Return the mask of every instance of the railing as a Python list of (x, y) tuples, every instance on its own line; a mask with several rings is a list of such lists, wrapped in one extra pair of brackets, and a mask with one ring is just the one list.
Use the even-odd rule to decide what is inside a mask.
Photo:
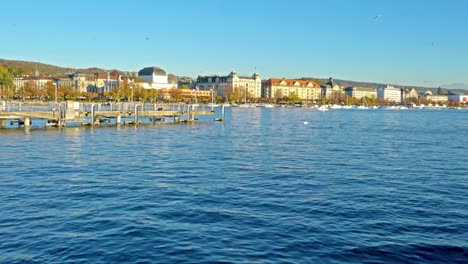
[[(78, 104), (73, 106), (77, 111), (84, 112), (90, 112), (93, 105), (96, 112), (97, 111), (134, 111), (136, 104), (139, 111), (156, 111), (160, 110), (177, 111), (187, 111), (189, 107), (193, 110), (212, 110), (212, 107), (207, 105), (194, 105), (179, 103), (152, 103), (130, 102), (115, 102), (101, 103), (79, 102)], [(7, 112), (24, 112), (47, 111), (56, 111), (61, 108), (65, 108), (67, 103), (65, 102), (10, 102), (0, 101), (0, 111)]]

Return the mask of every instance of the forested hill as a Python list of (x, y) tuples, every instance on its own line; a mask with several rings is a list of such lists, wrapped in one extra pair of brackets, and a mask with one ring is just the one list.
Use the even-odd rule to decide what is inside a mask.
[[(117, 71), (124, 75), (133, 75), (137, 72), (130, 72), (118, 70), (113, 69), (113, 70), (104, 69), (95, 67), (82, 69), (78, 69), (58, 66), (36, 62), (23, 61), (13, 60), (0, 59), (0, 66), (9, 67), (13, 67), (23, 74), (33, 76), (37, 68), (39, 76), (46, 77), (51, 77), (62, 76), (66, 74), (74, 73), (78, 72), (86, 74), (100, 73), (104, 73), (113, 71)], [(173, 74), (169, 73), (168, 78), (169, 82), (178, 82), (178, 77)]]
[(101, 72), (106, 72), (107, 70), (94, 67), (95, 68), (79, 69), (69, 68), (52, 65), (36, 62), (22, 61), (12, 60), (0, 59), (0, 66), (11, 67), (17, 68), (27, 75), (34, 75), (36, 68), (40, 76), (48, 77), (64, 75), (68, 73), (80, 72), (88, 74), (92, 73)]

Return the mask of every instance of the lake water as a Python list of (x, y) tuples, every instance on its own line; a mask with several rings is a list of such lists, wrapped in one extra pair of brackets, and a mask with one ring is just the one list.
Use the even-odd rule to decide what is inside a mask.
[(67, 262), (106, 263), (121, 262), (132, 263), (237, 262), (260, 263), (384, 263), (393, 262), (416, 263), (468, 263), (468, 111), (444, 110), (435, 111), (423, 110), (390, 111), (378, 110), (342, 110), (323, 112), (297, 108), (251, 109), (227, 108), (225, 124), (212, 121), (214, 116), (200, 117), (199, 123), (189, 125), (129, 126), (118, 127), (15, 130), (0, 130), (0, 262), (10, 263)]

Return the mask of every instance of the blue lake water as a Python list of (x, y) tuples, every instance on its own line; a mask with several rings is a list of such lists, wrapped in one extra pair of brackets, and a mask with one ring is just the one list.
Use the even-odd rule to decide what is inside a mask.
[(0, 130), (0, 262), (10, 263), (67, 262), (105, 263), (122, 262), (140, 263), (229, 262), (270, 263), (286, 262), (295, 263), (468, 263), (468, 111), (444, 110), (385, 111), (381, 110), (343, 110), (320, 112), (309, 109), (250, 109), (227, 109), (225, 123), (213, 122), (213, 116), (200, 117), (199, 123), (188, 125), (128, 126), (118, 127), (15, 130)]

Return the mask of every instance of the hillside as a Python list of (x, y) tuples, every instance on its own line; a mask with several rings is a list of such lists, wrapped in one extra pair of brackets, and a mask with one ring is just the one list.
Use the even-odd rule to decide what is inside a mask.
[[(333, 79), (335, 83), (339, 85), (340, 86), (346, 87), (355, 86), (370, 87), (377, 88), (386, 86), (387, 84), (382, 83), (366, 82), (354, 81), (337, 79)], [(390, 84), (388, 85), (393, 85), (398, 87), (407, 88), (409, 89), (412, 88), (419, 92), (431, 91), (433, 94), (437, 93), (438, 87), (427, 87), (415, 86), (395, 84)], [(448, 89), (442, 88), (443, 93), (452, 92), (464, 94), (467, 93), (467, 90), (461, 89)], [(318, 82), (322, 82), (324, 83), (328, 81), (328, 78), (318, 78), (308, 77), (304, 77), (300, 79), (315, 79), (320, 81)]]
[(69, 68), (52, 65), (36, 62), (24, 61), (10, 60), (0, 59), (0, 65), (5, 66), (11, 66), (17, 68), (23, 69), (27, 69), (29, 74), (33, 75), (37, 69), (40, 76), (48, 77), (64, 75), (68, 73), (79, 72), (85, 73), (87, 74), (99, 72), (105, 72), (107, 70), (94, 67), (95, 68), (79, 69)]
[[(20, 69), (28, 75), (34, 75), (36, 68), (39, 73), (39, 76), (48, 77), (61, 76), (72, 73), (78, 72), (88, 74), (98, 73), (102, 73), (114, 71), (114, 69), (111, 70), (94, 67), (82, 69), (78, 68), (79, 69), (63, 67), (52, 65), (36, 62), (22, 61), (12, 60), (0, 59), (0, 66), (11, 66)], [(173, 74), (169, 73), (168, 78), (169, 82), (177, 82), (179, 77)], [(132, 75), (137, 74), (132, 72), (130, 73), (125, 71), (115, 70), (125, 75), (131, 74)]]

